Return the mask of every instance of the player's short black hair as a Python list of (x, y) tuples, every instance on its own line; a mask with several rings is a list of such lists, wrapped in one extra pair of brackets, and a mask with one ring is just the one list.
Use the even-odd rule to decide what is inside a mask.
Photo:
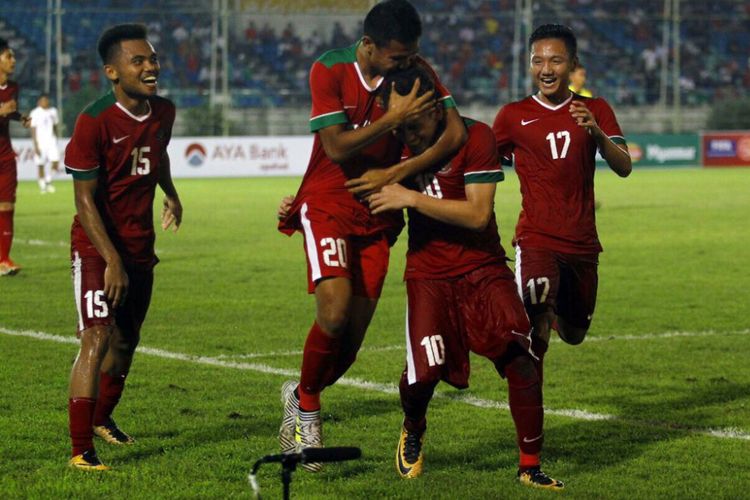
[(577, 58), (577, 39), (571, 28), (567, 26), (559, 24), (545, 24), (536, 28), (529, 38), (529, 49), (537, 40), (548, 39), (560, 39), (565, 43), (570, 59), (572, 60)]
[(9, 49), (10, 47), (8, 41), (4, 38), (0, 37), (0, 53), (1, 53)]
[[(395, 84), (395, 91), (402, 95), (408, 94), (411, 90), (417, 77), (420, 81), (420, 86), (417, 92), (417, 97), (434, 90), (436, 86), (435, 81), (431, 74), (423, 67), (417, 64), (408, 68), (392, 72), (387, 75), (381, 86), (381, 98), (383, 107), (387, 109), (391, 90), (391, 87)], [(437, 99), (437, 93), (434, 98)]]
[(364, 34), (373, 40), (377, 47), (381, 47), (386, 45), (392, 40), (405, 44), (416, 42), (422, 34), (422, 25), (419, 15), (413, 5), (406, 0), (385, 0), (375, 5), (366, 16), (364, 22)]
[(128, 40), (145, 40), (147, 37), (146, 27), (141, 24), (120, 24), (111, 27), (104, 31), (100, 37), (98, 43), (98, 52), (104, 64), (109, 64), (116, 53), (119, 49), (120, 42)]

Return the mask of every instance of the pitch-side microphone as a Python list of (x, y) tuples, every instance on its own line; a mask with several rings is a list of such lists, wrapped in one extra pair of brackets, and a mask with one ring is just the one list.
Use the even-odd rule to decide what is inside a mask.
[(262, 462), (269, 463), (271, 462), (300, 463), (336, 462), (356, 459), (361, 457), (361, 449), (356, 447), (331, 447), (327, 448), (305, 448), (299, 453), (288, 453), (273, 455), (268, 455), (262, 458)]

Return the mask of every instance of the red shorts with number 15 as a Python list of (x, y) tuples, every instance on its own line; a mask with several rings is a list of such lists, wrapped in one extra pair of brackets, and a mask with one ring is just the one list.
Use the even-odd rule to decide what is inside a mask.
[(104, 295), (104, 275), (107, 263), (99, 256), (81, 256), (74, 248), (71, 253), (71, 266), (76, 306), (78, 313), (78, 336), (83, 331), (97, 325), (116, 325), (126, 335), (138, 334), (145, 318), (150, 304), (153, 282), (153, 268), (136, 269), (130, 268), (126, 270), (129, 280), (128, 291), (124, 301), (114, 310), (109, 299)]

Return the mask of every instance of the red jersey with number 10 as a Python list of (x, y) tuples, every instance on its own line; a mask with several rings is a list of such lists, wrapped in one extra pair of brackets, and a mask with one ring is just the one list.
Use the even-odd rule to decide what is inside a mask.
[[(87, 107), (78, 117), (74, 131), (65, 153), (66, 171), (76, 179), (98, 179), (95, 201), (109, 237), (125, 263), (150, 266), (156, 263), (154, 251), (153, 204), (161, 160), (167, 149), (175, 117), (175, 107), (169, 100), (156, 96), (147, 99), (151, 111), (141, 116), (134, 116), (116, 101), (114, 94), (110, 92)], [(72, 244), (81, 256), (94, 256), (98, 254), (76, 215), (72, 227)]]
[(585, 128), (578, 125), (568, 110), (574, 98), (583, 102), (593, 114), (599, 127), (613, 142), (623, 144), (625, 140), (613, 111), (606, 101), (600, 98), (588, 98), (571, 94), (570, 98), (554, 107), (542, 102), (537, 96), (531, 96), (503, 107), (497, 115), (493, 127), (500, 156), (508, 159), (512, 155), (515, 168), (520, 180), (522, 199), (522, 208), (516, 229), (515, 241), (527, 247), (543, 248), (564, 253), (596, 253), (602, 250), (595, 227), (594, 194), (595, 159), (597, 148), (595, 141)]
[[(4, 116), (0, 116), (0, 161), (3, 161), (15, 158), (15, 153), (11, 145), (9, 126), (10, 119), (17, 117), (18, 112)], [(0, 86), (0, 104), (13, 100), (18, 101), (19, 87), (16, 82), (8, 80), (4, 85)]]
[[(494, 212), (486, 228), (480, 231), (476, 231), (442, 222), (424, 215), (413, 209), (409, 209), (409, 248), (406, 261), (405, 279), (442, 279), (460, 276), (487, 264), (498, 263), (504, 264), (506, 260), (505, 252), (501, 245)], [(406, 185), (428, 196), (449, 200), (466, 200), (466, 185), (474, 183), (497, 183), (505, 178), (499, 162), (492, 131), (488, 125), (464, 118), (468, 133), (468, 139), (461, 149), (447, 162), (415, 176)]]

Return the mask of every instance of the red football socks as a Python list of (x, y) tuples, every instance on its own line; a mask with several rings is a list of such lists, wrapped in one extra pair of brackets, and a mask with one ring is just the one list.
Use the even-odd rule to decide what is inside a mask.
[(0, 211), (0, 261), (4, 261), (9, 259), (13, 237), (13, 224), (14, 210), (8, 211)]
[(300, 408), (306, 411), (315, 411), (320, 409), (320, 393), (332, 376), (335, 368), (340, 349), (341, 341), (326, 334), (315, 321), (309, 332), (305, 343), (301, 370), (300, 383), (298, 389), (300, 400)]
[(522, 460), (528, 460), (530, 456), (538, 456), (542, 448), (543, 440), (543, 402), (542, 391), (535, 364), (531, 358), (525, 355), (519, 355), (505, 366), (505, 373), (508, 383), (509, 403), (511, 414), (515, 424), (517, 435), (517, 442), (522, 454)]
[(83, 398), (69, 398), (69, 430), (72, 443), (72, 457), (81, 454), (88, 450), (94, 449), (93, 442), (93, 417), (97, 399), (81, 397)]
[(103, 425), (107, 423), (122, 394), (124, 387), (126, 375), (112, 376), (105, 372), (100, 372), (99, 387), (99, 391), (93, 421), (94, 425)]
[(430, 382), (417, 382), (413, 384), (408, 383), (406, 371), (403, 371), (399, 386), (399, 390), (402, 407), (404, 414), (404, 426), (408, 431), (415, 432), (423, 432), (426, 427), (426, 415), (428, 406), (433, 394), (438, 381)]

